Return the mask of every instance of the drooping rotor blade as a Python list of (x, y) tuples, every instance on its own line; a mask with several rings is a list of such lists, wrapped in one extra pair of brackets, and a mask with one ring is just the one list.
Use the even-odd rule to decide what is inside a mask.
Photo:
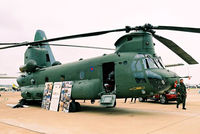
[(172, 41), (168, 39), (158, 35), (154, 34), (153, 33), (154, 38), (156, 38), (158, 40), (171, 50), (175, 53), (186, 62), (189, 64), (198, 64), (198, 62), (194, 59), (187, 53), (185, 51)]
[[(116, 50), (112, 48), (96, 47), (88, 46), (72, 45), (58, 44), (50, 44), (48, 45), (54, 46), (58, 46), (69, 47), (73, 47), (86, 48), (97, 49), (110, 50)], [(42, 45), (44, 45), (43, 43)]]
[(184, 27), (170, 26), (153, 26), (152, 29), (161, 30), (169, 30), (180, 31), (187, 32), (200, 33), (200, 28), (196, 28)]

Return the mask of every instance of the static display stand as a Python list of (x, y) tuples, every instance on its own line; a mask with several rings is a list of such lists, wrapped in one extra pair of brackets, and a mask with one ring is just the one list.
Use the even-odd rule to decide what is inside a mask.
[(69, 112), (69, 109), (71, 97), (71, 93), (73, 82), (71, 81), (66, 81), (62, 83), (61, 97), (59, 98), (61, 98), (60, 101), (60, 106), (59, 111), (68, 112)]
[(42, 106), (41, 107), (45, 109), (49, 110), (50, 105), (51, 101), (52, 92), (53, 88), (53, 82), (46, 82), (45, 84), (45, 88), (43, 94)]
[(58, 111), (59, 106), (58, 108), (59, 105), (60, 95), (62, 86), (62, 82), (55, 82), (53, 88), (53, 90), (51, 100), (50, 109), (48, 110), (54, 111)]
[(71, 99), (71, 94), (73, 83), (73, 81), (65, 81), (63, 82), (55, 82), (53, 85), (53, 82), (49, 82), (45, 83), (45, 87), (43, 95), (42, 108), (53, 111), (58, 111), (69, 112), (69, 108)]

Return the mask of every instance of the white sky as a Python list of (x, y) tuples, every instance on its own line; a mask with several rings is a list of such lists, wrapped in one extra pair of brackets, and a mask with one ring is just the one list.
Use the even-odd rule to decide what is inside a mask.
[[(104, 30), (108, 30), (118, 28), (122, 28), (127, 25), (132, 26), (143, 25), (146, 23), (150, 23), (154, 25), (172, 25), (177, 26), (200, 27), (200, 20), (199, 15), (200, 11), (199, 4), (200, 6), (200, 1), (196, 0), (185, 1), (183, 0), (168, 0), (164, 1), (160, 0), (0, 0), (0, 42), (16, 42), (33, 41), (34, 36), (36, 29), (41, 29), (45, 31), (48, 38), (95, 31)], [(184, 81), (191, 83), (200, 83), (199, 73), (200, 71), (200, 65), (194, 65), (190, 66), (163, 45), (154, 39), (156, 46), (155, 48), (158, 55), (161, 56), (165, 64), (183, 63), (187, 65), (181, 67), (171, 68), (171, 70), (176, 71), (180, 76), (192, 75), (193, 77), (190, 81), (186, 80)], [(200, 45), (200, 34), (182, 32), (166, 31), (157, 31), (157, 34), (171, 39), (186, 51), (200, 63), (199, 51)], [(18, 75), (19, 70), (19, 66), (23, 65), (23, 58), (26, 47), (21, 47), (19, 48), (15, 48), (3, 50), (0, 50), (0, 73), (6, 73), (9, 75)], [(83, 49), (63, 47), (52, 47), (55, 58), (63, 63), (74, 61), (76, 61), (80, 58), (84, 58), (84, 59), (101, 55), (105, 53), (112, 53), (112, 51), (87, 49)], [(58, 43), (98, 46), (114, 48), (114, 42), (121, 36), (126, 33), (116, 33), (95, 37), (55, 42)], [(15, 81), (11, 80), (0, 80), (0, 84), (7, 84)]]

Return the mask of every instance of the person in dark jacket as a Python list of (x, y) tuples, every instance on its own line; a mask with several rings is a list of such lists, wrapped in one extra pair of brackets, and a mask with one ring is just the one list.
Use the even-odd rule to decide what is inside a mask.
[(177, 108), (179, 108), (179, 104), (182, 103), (184, 103), (182, 105), (182, 109), (185, 110), (186, 110), (185, 106), (187, 94), (186, 87), (184, 83), (183, 84), (183, 79), (180, 79), (180, 83), (181, 84), (177, 85), (176, 90), (178, 96), (177, 101)]

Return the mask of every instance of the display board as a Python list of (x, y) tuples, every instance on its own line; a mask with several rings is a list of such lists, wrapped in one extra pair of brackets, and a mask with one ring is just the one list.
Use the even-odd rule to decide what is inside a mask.
[(69, 112), (69, 109), (71, 97), (71, 93), (73, 82), (71, 81), (66, 81), (62, 83), (62, 89), (61, 93), (60, 106), (59, 111), (68, 112)]
[(58, 111), (58, 107), (59, 103), (61, 90), (62, 86), (62, 82), (55, 82), (53, 88), (53, 90), (51, 100), (50, 109), (48, 110), (54, 111)]
[(46, 82), (45, 84), (45, 88), (43, 94), (43, 98), (41, 107), (45, 109), (49, 110), (50, 105), (51, 101), (52, 92), (53, 88), (53, 82)]
[(71, 94), (73, 83), (73, 81), (65, 81), (63, 82), (55, 82), (53, 85), (53, 82), (49, 82), (45, 83), (45, 87), (43, 95), (42, 108), (53, 111), (58, 111), (69, 112), (69, 108), (71, 99)]

